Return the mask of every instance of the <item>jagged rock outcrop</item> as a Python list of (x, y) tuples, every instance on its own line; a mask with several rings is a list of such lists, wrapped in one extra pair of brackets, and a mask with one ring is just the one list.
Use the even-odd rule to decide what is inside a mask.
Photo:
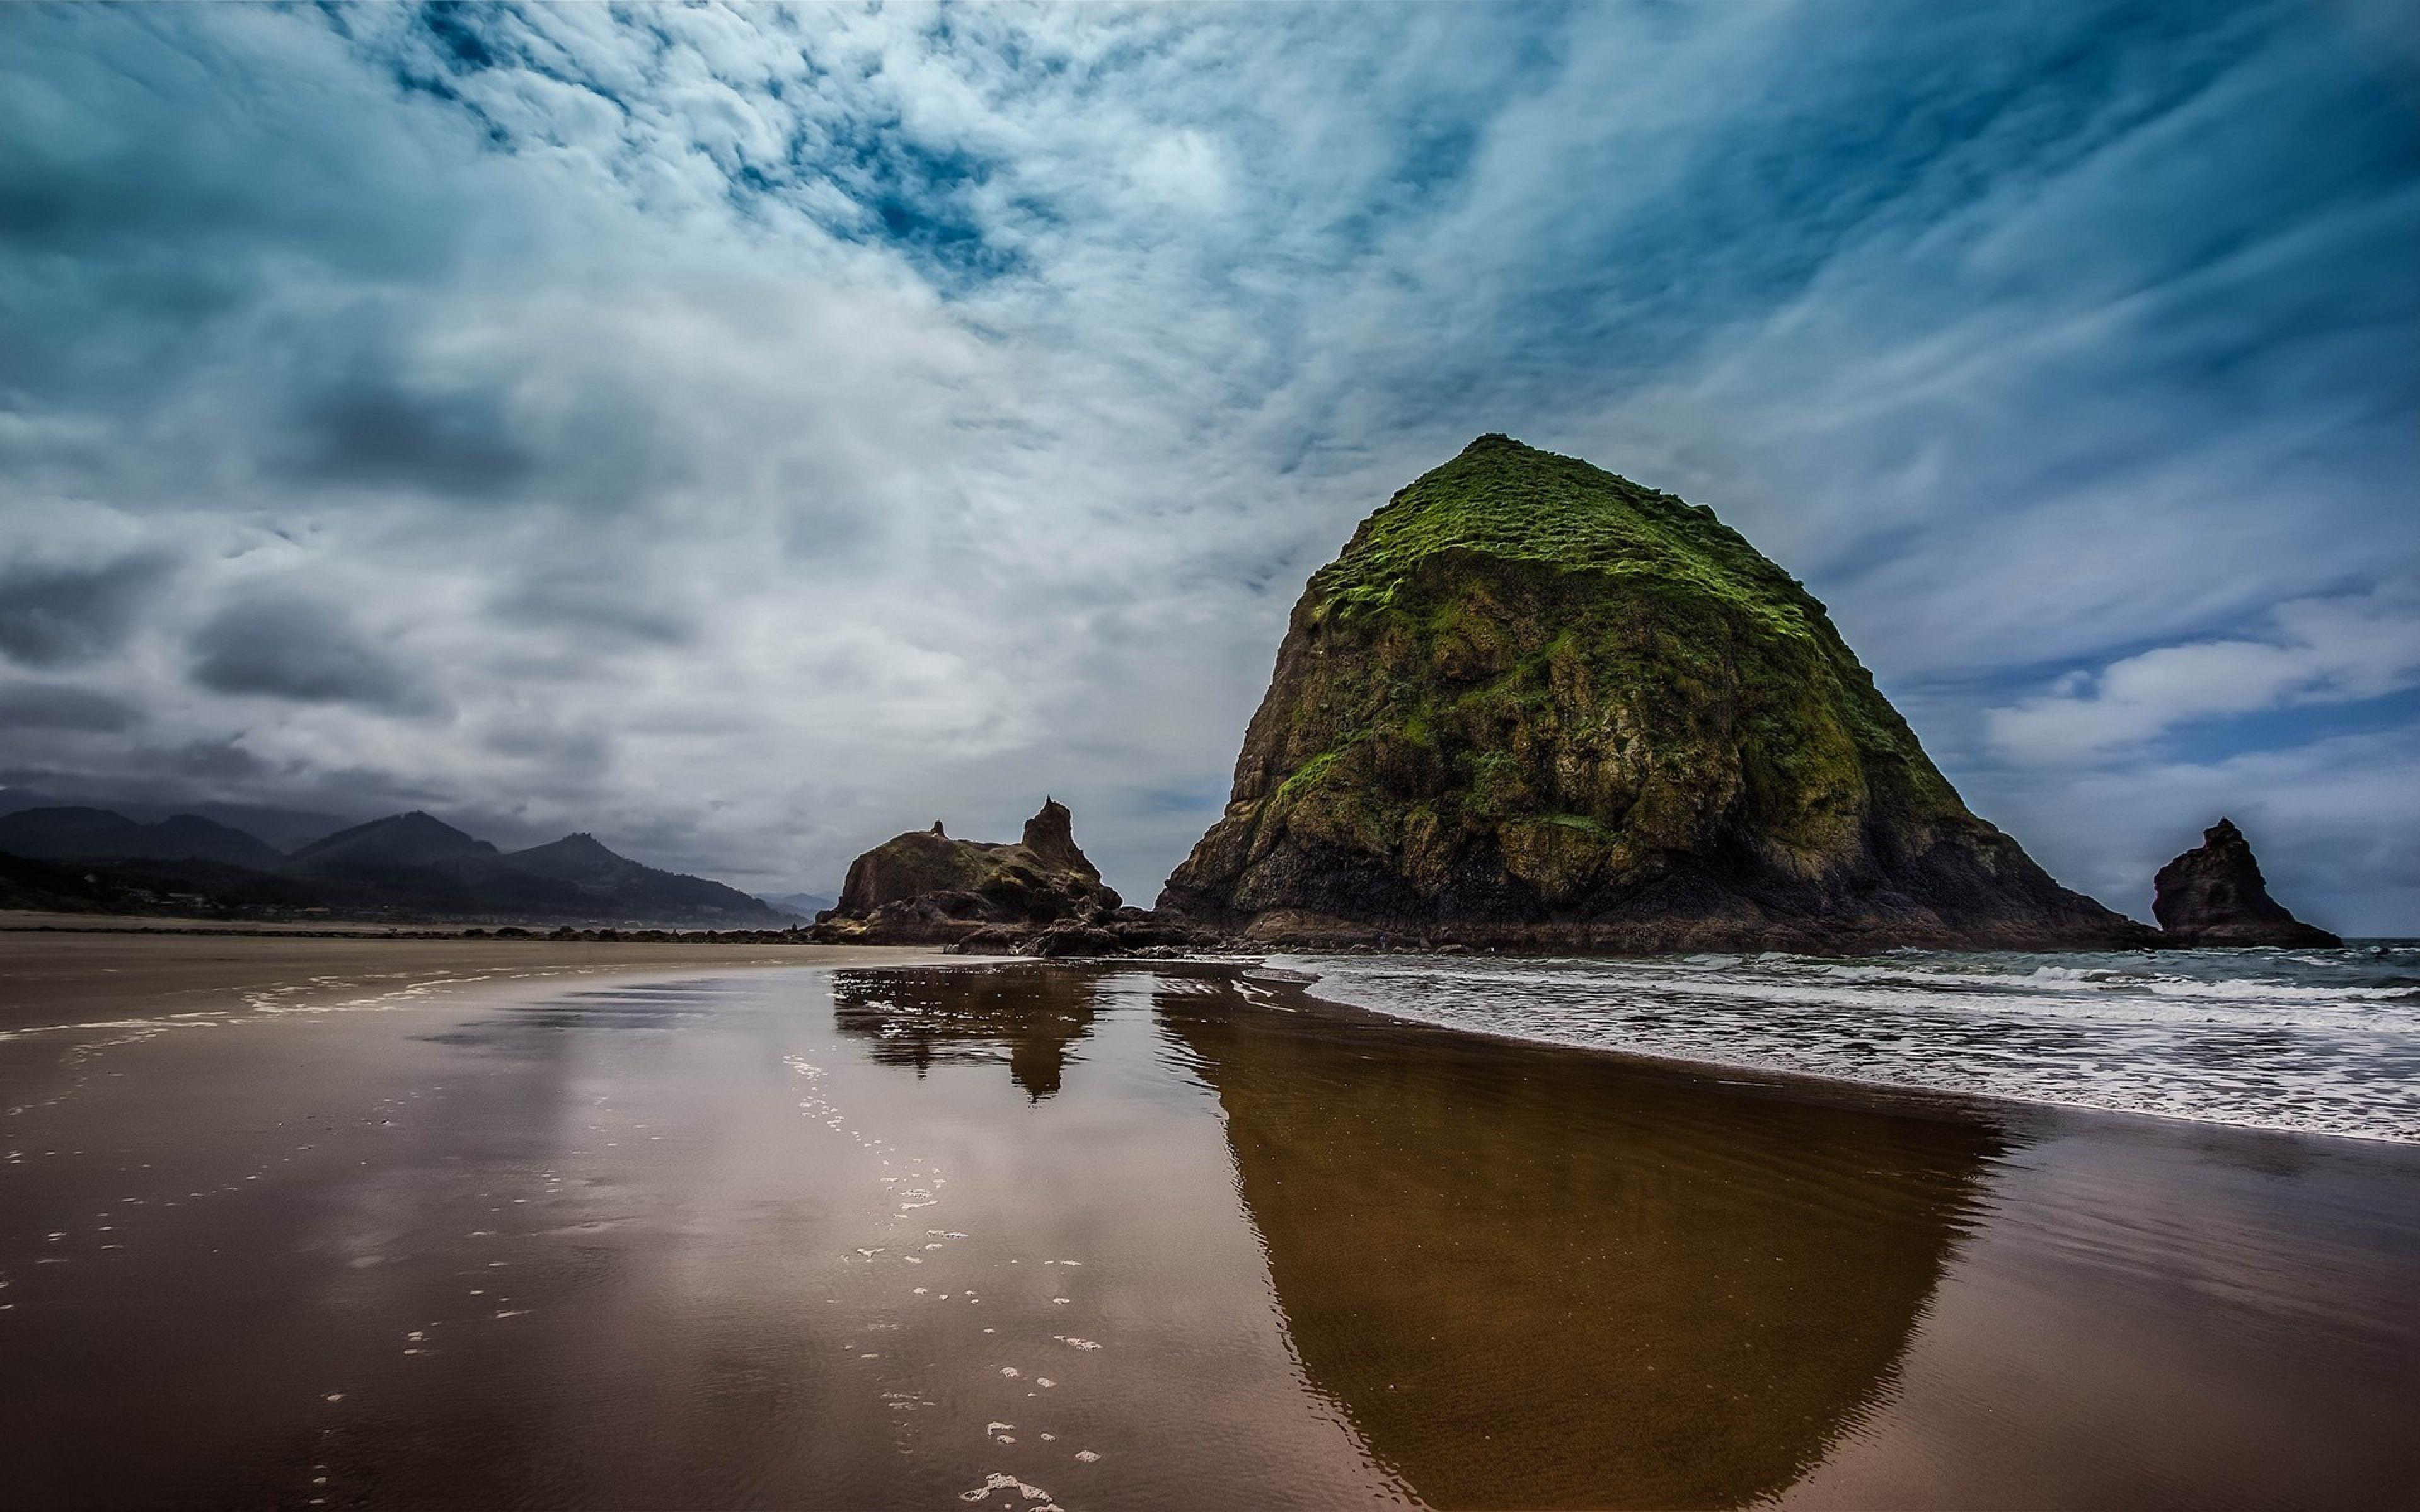
[(2337, 935), (2301, 921), (2269, 895), (2262, 873), (2245, 837), (2230, 819), (2224, 818), (2204, 832), (2204, 845), (2172, 858), (2156, 875), (2153, 913), (2169, 943), (2200, 947), (2271, 946), (2295, 948), (2335, 948), (2343, 944)]
[(1513, 948), (1638, 951), (1703, 949), (1872, 949), (1903, 945), (2043, 948), (2150, 944), (2153, 933), (2055, 883), (2011, 839), (1969, 812), (1808, 593), (1706, 510), (1577, 461), (1488, 435), (1406, 488), (1363, 523), (1338, 560), (1314, 575), (1293, 613), (1269, 691), (1248, 730), (1228, 810), (1170, 879), (1159, 906), (1261, 939), (1314, 943), (1398, 934)]
[(907, 832), (859, 856), (850, 867), (838, 905), (818, 917), (817, 939), (862, 943), (952, 944), (985, 930), (1001, 930), (1008, 944), (1063, 922), (1106, 923), (1122, 904), (1073, 840), (1071, 815), (1064, 806), (1047, 799), (1014, 844), (963, 841), (947, 838), (938, 822), (931, 830)]

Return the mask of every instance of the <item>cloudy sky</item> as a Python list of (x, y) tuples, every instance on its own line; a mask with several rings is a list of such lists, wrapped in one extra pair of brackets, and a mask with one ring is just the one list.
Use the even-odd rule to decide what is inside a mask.
[(256, 803), (360, 816), (420, 806), (505, 842), (587, 828), (637, 857), (762, 888), (831, 888), (853, 853), (910, 825), (1000, 837), (1053, 792), (1114, 884), (1143, 902), (1215, 813), (1299, 584), (1395, 486), (1498, 429), (1708, 503), (1814, 588), (1967, 796), (2067, 881), (2142, 915), (2151, 871), (2224, 811), (2246, 825), (2288, 903), (2343, 930), (2420, 933), (2420, 31), (2399, 4), (1812, 4), (960, 9), (0, 8), (0, 779), (14, 795)]

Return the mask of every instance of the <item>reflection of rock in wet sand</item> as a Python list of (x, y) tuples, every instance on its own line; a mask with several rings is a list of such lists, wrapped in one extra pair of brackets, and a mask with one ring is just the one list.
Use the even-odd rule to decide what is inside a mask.
[(868, 1056), (877, 1063), (913, 1067), (921, 1075), (931, 1064), (1007, 1061), (1012, 1078), (1036, 1102), (1058, 1092), (1071, 1044), (1088, 1036), (1100, 1002), (1098, 980), (1089, 972), (1009, 968), (843, 972), (834, 979), (835, 1019), (840, 1030), (874, 1041)]
[(1758, 1097), (1644, 1074), (1606, 1059), (1418, 1032), (1373, 1035), (1345, 1020), (1253, 1011), (1232, 997), (1161, 994), (1162, 1021), (1221, 1099), (1244, 1198), (1264, 1239), (1275, 1289), (1310, 1382), (1347, 1412), (1373, 1452), (1425, 1499), (1443, 1505), (1732, 1506), (1781, 1490), (1814, 1465), (1883, 1391), (1958, 1237), (1984, 1165), (1999, 1148), (1989, 1127)]

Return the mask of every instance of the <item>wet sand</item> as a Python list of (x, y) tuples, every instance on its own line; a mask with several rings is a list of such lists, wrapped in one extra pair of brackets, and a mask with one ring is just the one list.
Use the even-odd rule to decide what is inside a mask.
[(657, 973), (723, 967), (877, 964), (940, 959), (930, 950), (873, 947), (778, 944), (472, 940), (439, 934), (302, 936), (282, 932), (174, 933), (166, 929), (98, 929), (72, 930), (0, 929), (0, 1032), (120, 1020), (163, 1020), (189, 1013), (207, 1019), (271, 1008), (319, 1007), (411, 992), (415, 995), (475, 983), (557, 977)]
[(231, 1013), (204, 1028), (174, 990), (110, 1024), (0, 1039), (0, 1377), (11, 1505), (1571, 1505), (2292, 1506), (2406, 1502), (2420, 1464), (2408, 1415), (2420, 1385), (2420, 1151), (2409, 1146), (2247, 1134), (2173, 1122), (1892, 1100), (1479, 1039), (1322, 1008), (1281, 983), (1204, 965), (711, 968), (695, 960), (648, 980), (468, 981), (366, 1007)]
[(462, 926), (452, 924), (415, 924), (363, 919), (328, 918), (294, 920), (232, 919), (174, 915), (113, 914), (0, 908), (0, 931), (26, 930), (111, 933), (193, 933), (256, 934), (337, 934), (368, 937), (459, 934)]

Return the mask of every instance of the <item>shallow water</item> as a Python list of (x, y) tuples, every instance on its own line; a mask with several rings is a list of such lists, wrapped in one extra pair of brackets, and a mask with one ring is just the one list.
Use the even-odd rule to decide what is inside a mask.
[(1049, 1505), (2369, 1504), (2404, 1495), (2420, 1467), (2406, 1416), (2420, 1378), (2420, 1156), (2404, 1147), (1892, 1100), (1676, 1071), (1321, 1009), (1277, 979), (1186, 966), (1113, 970), (1021, 964), (941, 970), (782, 970), (580, 986), (488, 983), (308, 1011), (102, 1023), (1, 1045), (0, 1356), (9, 1505)]
[(1517, 1038), (1905, 1088), (2200, 1119), (2249, 1127), (2406, 1140), (2420, 1139), (2420, 944), (2376, 941), (2339, 950), (2208, 950), (2080, 954), (1971, 953), (1906, 950), (1852, 960), (1768, 955), (1559, 960), (1366, 955), (1283, 958), (1278, 963), (1317, 975), (1320, 996), (1409, 1019)]

